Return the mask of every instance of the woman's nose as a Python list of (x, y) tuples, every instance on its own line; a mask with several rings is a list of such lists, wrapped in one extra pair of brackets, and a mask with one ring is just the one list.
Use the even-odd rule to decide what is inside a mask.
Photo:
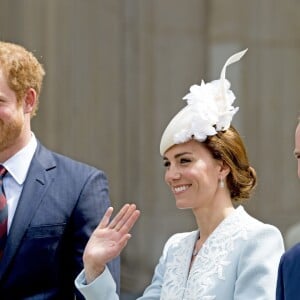
[(166, 171), (165, 176), (166, 183), (167, 181), (168, 183), (173, 181), (176, 180), (180, 179), (181, 175), (179, 171), (176, 167), (171, 167)]

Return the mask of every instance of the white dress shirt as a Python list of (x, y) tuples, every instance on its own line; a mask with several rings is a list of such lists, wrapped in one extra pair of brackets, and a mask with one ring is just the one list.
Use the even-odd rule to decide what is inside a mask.
[(37, 145), (37, 141), (33, 132), (31, 138), (27, 145), (6, 161), (2, 165), (6, 168), (8, 172), (5, 176), (3, 182), (4, 189), (7, 201), (8, 207), (8, 233), (10, 228), (18, 203), (23, 187), (29, 168), (31, 161), (36, 149)]

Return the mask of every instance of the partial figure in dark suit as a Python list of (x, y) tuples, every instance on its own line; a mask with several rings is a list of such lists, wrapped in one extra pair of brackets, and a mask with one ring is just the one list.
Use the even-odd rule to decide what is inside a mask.
[[(278, 274), (277, 289), (276, 296), (276, 300), (300, 300), (300, 242), (283, 254), (280, 262)], [(294, 153), (297, 160), (298, 170), (298, 176), (300, 180), (300, 117), (298, 123), (295, 134), (295, 148)]]
[[(50, 299), (67, 300), (84, 299), (74, 286), (74, 279), (83, 267), (82, 258), (83, 251), (91, 233), (99, 222), (110, 204), (108, 192), (108, 183), (105, 175), (102, 171), (53, 152), (42, 146), (31, 130), (31, 119), (36, 113), (43, 77), (45, 73), (42, 66), (32, 54), (19, 45), (4, 42), (0, 42), (0, 229), (0, 300), (15, 300), (24, 299), (29, 300)], [(119, 257), (108, 266), (119, 288)]]

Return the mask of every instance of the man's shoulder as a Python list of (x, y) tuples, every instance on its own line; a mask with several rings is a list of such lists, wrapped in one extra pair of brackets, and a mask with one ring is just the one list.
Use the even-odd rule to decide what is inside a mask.
[(285, 252), (282, 258), (282, 260), (283, 260), (288, 263), (288, 262), (295, 263), (297, 261), (299, 264), (300, 262), (300, 243), (298, 243), (291, 248)]
[(56, 168), (62, 169), (65, 171), (69, 169), (71, 170), (69, 171), (74, 171), (74, 169), (76, 169), (81, 172), (99, 172), (103, 173), (103, 171), (96, 168), (96, 167), (89, 165), (89, 164), (71, 157), (57, 152), (49, 149), (40, 143), (37, 150), (38, 151), (37, 155), (39, 160), (50, 161), (54, 164)]

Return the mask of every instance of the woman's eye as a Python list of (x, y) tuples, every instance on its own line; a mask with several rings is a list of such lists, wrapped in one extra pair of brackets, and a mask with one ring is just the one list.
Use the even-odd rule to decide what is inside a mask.
[(164, 165), (163, 163), (164, 167), (169, 167), (170, 166), (170, 162), (168, 161), (164, 161)]
[(181, 164), (183, 164), (191, 162), (191, 160), (186, 158), (181, 158), (180, 161)]

